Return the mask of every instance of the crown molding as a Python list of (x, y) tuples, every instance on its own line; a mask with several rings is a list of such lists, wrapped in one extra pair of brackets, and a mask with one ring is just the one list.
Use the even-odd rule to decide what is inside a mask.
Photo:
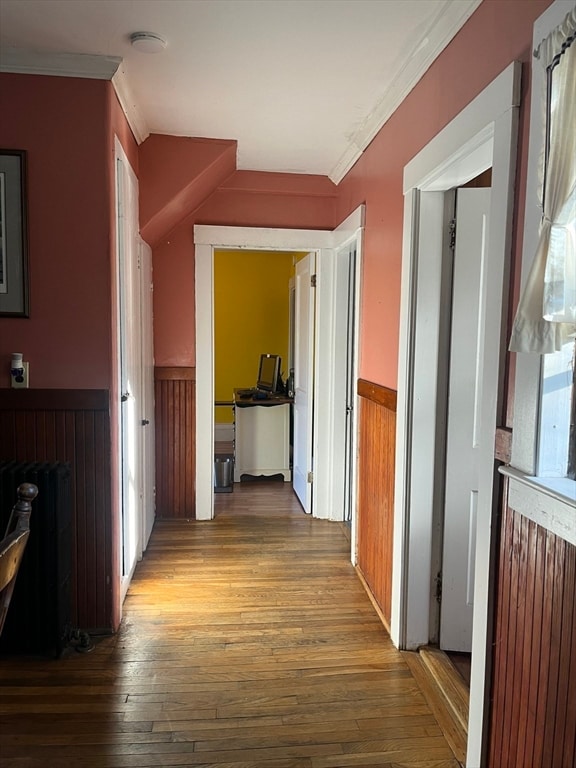
[(46, 75), (111, 80), (123, 60), (119, 57), (97, 55), (50, 53), (11, 48), (2, 48), (0, 54), (0, 72), (9, 73)]
[(367, 145), (363, 147), (358, 144), (356, 138), (356, 133), (351, 138), (346, 150), (341, 154), (340, 158), (328, 176), (333, 183), (338, 185), (347, 173), (354, 165), (362, 154)]
[(398, 76), (381, 98), (372, 112), (350, 138), (348, 146), (329, 174), (329, 178), (336, 184), (340, 182), (366, 149), (374, 137), (403, 101), (438, 56), (477, 8), (483, 0), (447, 0), (426, 36), (416, 41), (414, 47), (408, 54)]
[(138, 145), (139, 145), (149, 136), (150, 132), (146, 121), (134, 98), (123, 64), (120, 64), (112, 79), (112, 83), (118, 99), (127, 121)]
[(97, 55), (47, 53), (11, 48), (3, 48), (0, 52), (0, 72), (21, 74), (72, 77), (107, 80), (111, 81), (122, 109), (138, 144), (142, 143), (149, 136), (149, 129), (132, 93), (123, 64), (122, 58)]

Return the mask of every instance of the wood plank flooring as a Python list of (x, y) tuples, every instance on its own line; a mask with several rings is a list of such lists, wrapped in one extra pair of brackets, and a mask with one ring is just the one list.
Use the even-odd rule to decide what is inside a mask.
[(341, 525), (312, 519), (302, 512), (287, 483), (251, 483), (236, 485), (233, 493), (216, 496), (216, 518), (213, 522), (160, 521), (155, 526), (148, 550), (138, 568), (125, 602), (123, 623), (117, 636), (99, 639), (92, 654), (68, 653), (60, 659), (0, 658), (0, 765), (4, 768), (156, 768), (162, 766), (216, 768), (460, 768), (402, 654), (394, 649), (349, 560), (349, 542)]

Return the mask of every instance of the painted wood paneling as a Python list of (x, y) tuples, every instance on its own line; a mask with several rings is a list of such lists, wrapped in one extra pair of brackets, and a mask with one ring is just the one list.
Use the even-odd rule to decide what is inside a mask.
[(116, 559), (113, 555), (113, 538), (111, 514), (111, 452), (109, 390), (48, 390), (40, 389), (16, 390), (4, 389), (0, 397), (0, 460), (70, 462), (73, 531), (72, 576), (72, 619), (76, 626), (89, 631), (109, 631), (113, 629), (113, 586), (118, 580)]
[(358, 529), (357, 546), (358, 568), (382, 612), (383, 617), (389, 628), (391, 614), (391, 594), (393, 539), (395, 443), (396, 421), (396, 391), (360, 379), (358, 383), (358, 393), (360, 397), (358, 489)]
[(505, 505), (502, 522), (495, 621), (495, 636), (489, 754), (489, 767), (494, 768), (565, 768), (576, 765), (576, 609), (576, 548)]
[(158, 518), (195, 518), (195, 367), (157, 367), (155, 371), (155, 417), (156, 439), (156, 514)]

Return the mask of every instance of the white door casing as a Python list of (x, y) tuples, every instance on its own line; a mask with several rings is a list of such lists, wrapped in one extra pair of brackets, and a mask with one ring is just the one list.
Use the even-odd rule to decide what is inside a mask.
[[(195, 252), (196, 370), (196, 519), (208, 520), (213, 518), (213, 415), (214, 383), (213, 342), (213, 254), (218, 248), (278, 251), (316, 252), (318, 283), (316, 290), (316, 325), (318, 340), (315, 346), (315, 369), (317, 373), (314, 386), (315, 414), (314, 454), (316, 458), (312, 491), (314, 516), (329, 519), (342, 519), (330, 503), (341, 481), (333, 457), (334, 446), (339, 443), (333, 427), (334, 397), (332, 383), (335, 379), (333, 348), (335, 333), (335, 307), (333, 274), (335, 261), (332, 257), (333, 251), (356, 238), (360, 244), (364, 217), (364, 206), (360, 206), (335, 231), (317, 230), (290, 230), (259, 228), (194, 226)], [(361, 267), (357, 258), (357, 270)]]
[(445, 361), (439, 353), (439, 329), (441, 314), (443, 192), (465, 183), (492, 166), (492, 189), (485, 298), (481, 311), (483, 315), (481, 424), (474, 589), (474, 616), (467, 761), (468, 768), (480, 767), (487, 700), (489, 581), (491, 569), (491, 533), (493, 507), (494, 436), (501, 392), (503, 346), (507, 292), (507, 281), (513, 211), (518, 111), (520, 100), (520, 63), (512, 63), (404, 167), (404, 189), (405, 193), (396, 450), (394, 542), (391, 635), (397, 647), (414, 649), (430, 641), (430, 582), (434, 504), (438, 497), (436, 468), (440, 448), (437, 438), (444, 428), (436, 422), (437, 382)]
[(314, 404), (315, 299), (315, 289), (311, 283), (315, 277), (315, 253), (310, 253), (296, 263), (295, 271), (294, 356), (294, 397), (293, 412), (294, 426), (293, 449), (293, 487), (305, 512), (312, 513), (312, 475), (314, 461), (313, 450)]
[(456, 231), (453, 266), (446, 455), (446, 474), (443, 527), (442, 590), (440, 628), (440, 647), (445, 650), (471, 653), (472, 639), (474, 574), (478, 488), (478, 467), (481, 427), (480, 418), (483, 330), (481, 307), (484, 303), (487, 232), (490, 197), (490, 188), (458, 189), (456, 196)]
[(358, 341), (358, 296), (359, 278), (357, 261), (361, 245), (356, 240), (344, 249), (340, 249), (336, 255), (339, 262), (339, 269), (342, 275), (341, 288), (343, 295), (340, 300), (345, 311), (337, 313), (338, 317), (343, 317), (344, 331), (336, 335), (342, 342), (339, 347), (344, 347), (345, 365), (344, 385), (345, 391), (344, 426), (343, 430), (345, 435), (342, 479), (344, 503), (343, 519), (352, 523), (355, 495), (355, 487), (353, 480), (355, 475), (357, 410), (356, 405), (356, 398), (358, 361), (357, 357)]
[(121, 535), (122, 539), (120, 548), (121, 566), (121, 600), (125, 597), (136, 563), (142, 552), (142, 465), (140, 411), (142, 402), (141, 361), (141, 326), (138, 215), (138, 181), (118, 140), (116, 141), (117, 241), (117, 253), (119, 324), (119, 389), (121, 397), (119, 430)]
[(142, 376), (142, 405), (141, 409), (142, 447), (142, 550), (146, 549), (155, 519), (155, 431), (154, 408), (154, 366), (153, 343), (153, 316), (152, 251), (149, 245), (140, 238), (140, 273), (142, 356), (141, 354)]
[[(356, 538), (355, 509), (357, 474), (357, 433), (355, 418), (357, 401), (358, 355), (359, 344), (362, 243), (365, 211), (362, 205), (333, 231), (334, 248), (331, 253), (321, 251), (316, 266), (317, 279), (316, 298), (316, 369), (320, 375), (314, 407), (315, 420), (319, 427), (315, 430), (314, 441), (317, 460), (314, 473), (314, 517), (332, 520), (345, 521), (350, 511), (352, 563), (356, 564)], [(346, 428), (350, 426), (351, 438), (348, 447), (346, 441)], [(353, 316), (348, 323), (349, 303), (353, 303)], [(330, 458), (325, 472), (322, 463), (325, 456)], [(351, 255), (354, 250), (357, 254), (353, 265)], [(347, 499), (353, 506), (347, 509)], [(353, 338), (346, 338), (349, 331)]]

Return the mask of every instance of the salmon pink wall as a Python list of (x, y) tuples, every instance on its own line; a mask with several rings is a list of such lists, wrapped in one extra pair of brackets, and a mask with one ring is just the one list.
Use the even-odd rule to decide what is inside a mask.
[[(337, 219), (342, 220), (362, 202), (366, 202), (366, 227), (363, 260), (361, 354), (360, 377), (393, 388), (397, 389), (397, 371), (403, 220), (403, 168), (430, 140), (504, 69), (515, 59), (523, 62), (523, 97), (520, 126), (518, 186), (522, 192), (517, 196), (516, 207), (522, 213), (527, 160), (528, 77), (533, 22), (550, 5), (550, 0), (485, 0), (385, 125), (339, 186)], [(514, 248), (517, 260), (522, 237), (516, 235)], [(519, 213), (515, 231), (520, 232), (523, 214)]]
[(113, 241), (113, 173), (111, 128), (114, 124), (129, 144), (110, 82), (58, 77), (0, 74), (0, 147), (26, 150), (30, 281), (30, 318), (0, 318), (0, 387), (9, 386), (8, 366), (11, 351), (21, 351), (30, 365), (30, 383), (33, 388), (110, 388), (112, 374), (112, 292), (111, 245)]
[(151, 134), (139, 148), (141, 189), (139, 211), (142, 238), (152, 246), (157, 244), (158, 238), (175, 227), (201, 204), (217, 186), (235, 172), (237, 142)]
[(335, 227), (335, 209), (336, 187), (325, 177), (238, 171), (212, 194), (204, 205), (190, 215), (178, 226), (158, 243), (153, 252), (154, 284), (154, 330), (155, 362), (156, 366), (195, 366), (194, 257), (193, 228), (195, 224), (316, 229)]

